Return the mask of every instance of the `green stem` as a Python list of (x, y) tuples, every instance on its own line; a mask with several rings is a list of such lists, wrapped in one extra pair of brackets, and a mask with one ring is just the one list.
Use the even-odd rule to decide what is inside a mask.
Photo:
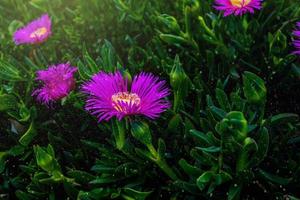
[(112, 127), (113, 133), (115, 140), (116, 144), (116, 148), (119, 150), (122, 150), (125, 144), (125, 138), (126, 140), (124, 124), (122, 121), (118, 121), (116, 120), (112, 122)]
[(161, 158), (157, 151), (155, 149), (152, 144), (148, 144), (150, 145), (147, 145), (147, 147), (149, 151), (154, 158), (153, 160), (165, 173), (166, 174), (173, 180), (175, 181), (179, 179), (178, 178), (174, 171), (172, 169), (166, 162), (165, 160)]

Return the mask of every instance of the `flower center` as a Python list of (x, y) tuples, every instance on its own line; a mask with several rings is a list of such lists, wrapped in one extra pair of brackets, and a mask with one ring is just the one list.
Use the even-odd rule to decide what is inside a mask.
[(42, 27), (35, 30), (35, 31), (30, 34), (30, 38), (40, 37), (46, 33), (47, 31), (48, 30), (44, 27)]
[(134, 106), (139, 106), (141, 101), (140, 97), (137, 94), (133, 93), (123, 92), (119, 92), (113, 95), (112, 94), (111, 100), (112, 98), (112, 104), (115, 109), (120, 112), (128, 113), (130, 110), (127, 109), (130, 108)]
[(248, 5), (251, 1), (252, 0), (230, 0), (230, 1), (232, 5), (240, 8)]

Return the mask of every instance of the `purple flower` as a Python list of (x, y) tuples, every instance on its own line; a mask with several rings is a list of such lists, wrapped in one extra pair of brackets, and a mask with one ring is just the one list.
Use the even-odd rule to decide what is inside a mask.
[(68, 95), (70, 91), (74, 90), (75, 84), (74, 74), (77, 70), (78, 69), (75, 67), (71, 67), (69, 63), (65, 63), (67, 64), (60, 64), (51, 66), (47, 69), (45, 70), (41, 70), (37, 71), (37, 76), (36, 80), (43, 82), (43, 86), (40, 88), (35, 90), (32, 95), (37, 96), (37, 100), (42, 103), (48, 105), (49, 105), (55, 101), (60, 99)]
[(16, 45), (25, 44), (36, 44), (44, 42), (51, 34), (51, 20), (48, 14), (44, 14), (39, 18), (31, 22), (24, 27), (21, 28), (17, 30), (14, 34), (13, 38)]
[(131, 89), (128, 89), (128, 80), (122, 77), (121, 72), (111, 73), (100, 72), (93, 76), (91, 80), (83, 85), (83, 92), (89, 95), (86, 104), (86, 109), (98, 117), (99, 121), (108, 120), (113, 117), (116, 116), (119, 121), (124, 117), (131, 115), (144, 115), (152, 119), (156, 118), (165, 110), (170, 107), (170, 103), (166, 100), (164, 98), (169, 95), (169, 90), (166, 86), (166, 81), (160, 81), (159, 78), (150, 73), (145, 73), (143, 72), (136, 76), (135, 76), (131, 85)]
[(293, 34), (295, 38), (293, 42), (293, 44), (296, 49), (293, 53), (294, 54), (300, 55), (300, 22), (297, 22), (296, 26), (296, 30), (293, 31)]
[(261, 9), (262, 5), (261, 5), (263, 0), (215, 0), (215, 9), (222, 11), (224, 11), (224, 16), (232, 15), (233, 14), (237, 16), (238, 15), (242, 15), (248, 12), (253, 13), (255, 9)]

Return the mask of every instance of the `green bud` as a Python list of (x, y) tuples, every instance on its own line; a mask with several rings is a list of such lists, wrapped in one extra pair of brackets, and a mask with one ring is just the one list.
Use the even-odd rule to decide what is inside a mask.
[(180, 60), (178, 55), (176, 55), (173, 68), (172, 69), (170, 75), (170, 83), (173, 89), (178, 91), (179, 90), (182, 88), (183, 88), (188, 85), (188, 77), (185, 73), (184, 69), (181, 66)]
[(248, 102), (256, 104), (262, 103), (266, 100), (266, 96), (267, 90), (263, 80), (255, 74), (250, 72), (246, 71), (243, 76), (243, 88), (244, 94)]
[(131, 124), (131, 132), (134, 138), (136, 139), (147, 146), (150, 145), (152, 145), (152, 139), (150, 130), (148, 124), (144, 122), (138, 122), (138, 121)]

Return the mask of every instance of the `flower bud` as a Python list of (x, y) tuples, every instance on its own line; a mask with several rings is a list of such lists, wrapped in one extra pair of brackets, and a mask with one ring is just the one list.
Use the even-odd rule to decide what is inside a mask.
[(152, 139), (150, 131), (148, 124), (144, 122), (139, 122), (137, 121), (131, 124), (131, 132), (134, 138), (136, 139), (147, 146), (152, 144)]
[(170, 76), (170, 83), (173, 89), (175, 90), (179, 90), (187, 85), (188, 77), (185, 73), (182, 67), (181, 68), (181, 63), (180, 63), (178, 55), (177, 55), (175, 59), (174, 65), (171, 71)]

